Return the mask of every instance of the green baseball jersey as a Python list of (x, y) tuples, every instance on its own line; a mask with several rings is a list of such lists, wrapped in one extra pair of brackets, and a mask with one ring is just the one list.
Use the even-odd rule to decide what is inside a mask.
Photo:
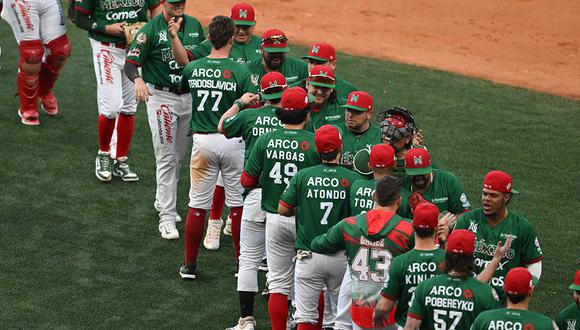
[(409, 251), (412, 247), (412, 239), (413, 231), (411, 223), (392, 212), (384, 210), (371, 210), (353, 217), (345, 218), (329, 229), (326, 234), (314, 238), (311, 244), (311, 251), (319, 253), (331, 253), (345, 249), (351, 272), (352, 286), (352, 298), (351, 313), (353, 322), (364, 328), (373, 328), (372, 316), (374, 308), (379, 299), (381, 289), (387, 277), (389, 268), (393, 258)]
[(422, 321), (420, 329), (444, 329), (469, 330), (477, 315), (484, 311), (500, 307), (499, 300), (496, 292), (490, 285), (479, 282), (475, 277), (457, 278), (444, 273), (433, 278), (425, 280), (418, 284), (411, 299), (408, 316)]
[(457, 221), (454, 229), (466, 229), (475, 233), (476, 237), (475, 260), (475, 272), (480, 273), (491, 260), (499, 242), (505, 243), (508, 235), (512, 235), (513, 239), (511, 246), (506, 255), (501, 261), (491, 281), (491, 285), (499, 292), (501, 298), (504, 299), (503, 287), (505, 277), (510, 269), (521, 266), (525, 267), (542, 259), (543, 255), (538, 238), (532, 225), (528, 220), (513, 211), (509, 211), (507, 217), (500, 223), (495, 226), (488, 224), (482, 209), (478, 209), (471, 212), (463, 214)]
[(346, 166), (351, 167), (354, 155), (361, 150), (366, 148), (370, 148), (375, 145), (382, 143), (381, 133), (381, 129), (371, 124), (365, 132), (359, 133), (355, 133), (348, 129), (345, 122), (343, 122), (335, 125), (341, 133), (343, 150), (342, 151), (342, 158), (341, 163)]
[(471, 327), (471, 330), (483, 330), (506, 329), (514, 330), (518, 329), (525, 330), (558, 330), (553, 320), (543, 315), (527, 310), (501, 308), (483, 312), (477, 317)]
[(372, 198), (372, 195), (375, 190), (376, 185), (376, 181), (373, 179), (363, 179), (355, 181), (351, 186), (350, 201), (351, 215), (357, 215), (364, 212), (368, 211), (374, 208), (375, 204)]
[(321, 108), (313, 107), (310, 113), (310, 119), (307, 125), (306, 129), (314, 132), (319, 128), (324, 125), (332, 125), (337, 126), (342, 125), (345, 121), (345, 109), (340, 107), (346, 103), (345, 99), (332, 98), (327, 101)]
[[(123, 1), (109, 0), (76, 0), (75, 6), (75, 10), (89, 15), (97, 23), (105, 26), (116, 23), (124, 22), (131, 24), (138, 22), (148, 22), (147, 10), (152, 10), (159, 6), (162, 2), (161, 0), (127, 0)], [(103, 42), (122, 43), (126, 42), (124, 36), (115, 36), (93, 30), (88, 32), (91, 39)]]
[(283, 128), (263, 134), (255, 143), (245, 164), (244, 171), (249, 174), (256, 177), (260, 176), (260, 183), (262, 187), (262, 209), (271, 213), (278, 213), (278, 205), (280, 197), (293, 176), (300, 170), (320, 163), (320, 159), (319, 154), (315, 151), (314, 134), (305, 130), (294, 130)]
[[(287, 55), (283, 63), (277, 71), (284, 75), (289, 86), (292, 87), (300, 84), (301, 81), (309, 76), (307, 64), (302, 61)], [(251, 72), (252, 82), (257, 88), (262, 77), (268, 72), (262, 62), (263, 58), (259, 57), (246, 63), (246, 64)]]
[(354, 91), (358, 90), (353, 84), (338, 77), (336, 77), (335, 88), (336, 91), (339, 99), (347, 99), (349, 94)]
[(410, 300), (418, 284), (425, 280), (436, 276), (442, 274), (440, 266), (445, 261), (445, 250), (437, 249), (429, 251), (416, 250), (414, 249), (402, 255), (395, 257), (390, 266), (388, 276), (382, 290), (381, 295), (388, 298), (393, 301), (397, 301), (395, 319), (400, 326), (404, 327)]
[[(432, 182), (422, 194), (426, 200), (434, 204), (439, 208), (440, 212), (446, 211), (455, 214), (459, 214), (470, 209), (471, 205), (468, 199), (463, 186), (457, 177), (450, 172), (434, 169)], [(403, 177), (403, 187), (401, 191), (401, 205), (398, 212), (401, 216), (408, 218), (412, 218), (413, 214), (408, 202), (409, 197), (413, 190), (410, 177)]]
[[(142, 76), (144, 81), (157, 86), (168, 87), (177, 89), (180, 85), (182, 74), (182, 67), (176, 61), (172, 54), (171, 45), (169, 38), (168, 26), (166, 21), (164, 15), (158, 15), (140, 29), (129, 49), (126, 60), (142, 67)], [(188, 15), (183, 15), (183, 21), (182, 28), (178, 33), (179, 38), (186, 49), (191, 49), (197, 45), (205, 39), (202, 27), (198, 20)]]
[(561, 311), (556, 319), (556, 324), (560, 330), (580, 330), (580, 307), (576, 303), (572, 303), (565, 308)]
[(226, 119), (223, 124), (224, 132), (227, 138), (236, 137), (242, 137), (245, 142), (245, 157), (244, 161), (246, 162), (255, 143), (260, 136), (266, 133), (283, 127), (283, 125), (278, 119), (276, 115), (276, 107), (270, 106), (265, 106), (258, 109), (247, 109), (240, 112), (236, 115)]
[(291, 180), (280, 199), (280, 203), (290, 208), (295, 208), (296, 228), (296, 248), (300, 250), (310, 250), (310, 243), (314, 237), (325, 233), (341, 219), (351, 215), (349, 202), (350, 186), (354, 181), (361, 179), (360, 175), (337, 164), (324, 163), (319, 165), (306, 168), (299, 171)]
[[(232, 59), (237, 63), (244, 64), (250, 61), (261, 57), (261, 38), (253, 35), (248, 43), (240, 43), (234, 42), (231, 50), (229, 56)], [(190, 58), (195, 59), (199, 59), (207, 56), (210, 54), (212, 46), (210, 40), (206, 40), (200, 44), (189, 52)]]
[(189, 63), (183, 70), (181, 85), (182, 89), (189, 88), (192, 96), (192, 115), (190, 123), (190, 127), (194, 133), (217, 133), (217, 126), (221, 117), (234, 103), (239, 98), (245, 93), (249, 92), (256, 93), (255, 87), (251, 84), (250, 77), (250, 73), (246, 67), (228, 58), (207, 58), (207, 57)]

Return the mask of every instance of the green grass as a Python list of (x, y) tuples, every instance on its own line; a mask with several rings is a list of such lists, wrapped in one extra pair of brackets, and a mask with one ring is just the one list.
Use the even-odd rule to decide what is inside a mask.
[[(235, 323), (239, 315), (235, 287), (233, 254), (229, 237), (224, 239), (218, 252), (201, 251), (199, 263), (200, 279), (194, 282), (183, 282), (177, 274), (183, 255), (183, 238), (174, 243), (161, 239), (157, 230), (157, 215), (153, 207), (155, 184), (154, 160), (150, 134), (143, 105), (138, 112), (130, 160), (140, 175), (140, 182), (131, 184), (114, 181), (110, 184), (102, 184), (94, 177), (94, 160), (97, 149), (97, 111), (95, 82), (89, 43), (85, 33), (69, 25), (69, 35), (73, 45), (73, 53), (55, 89), (62, 112), (55, 118), (41, 117), (41, 127), (23, 127), (16, 114), (15, 81), (18, 54), (16, 44), (6, 22), (0, 24), (1, 47), (0, 138), (2, 145), (0, 199), (0, 322), (3, 328), (173, 328), (222, 329)], [(426, 140), (435, 161), (442, 168), (450, 170), (461, 178), (473, 203), (477, 206), (482, 177), (490, 169), (502, 169), (512, 174), (520, 194), (510, 206), (534, 223), (546, 256), (541, 283), (536, 292), (532, 308), (552, 316), (571, 301), (571, 293), (567, 288), (576, 269), (580, 266), (577, 201), (580, 122), (579, 102), (423, 68), (339, 54), (338, 75), (374, 95), (376, 108), (382, 109), (394, 105), (404, 105), (414, 113), (425, 132)], [(187, 211), (188, 171), (184, 170), (179, 189), (179, 212), (184, 217)], [(268, 328), (266, 303), (257, 297), (256, 313), (260, 329)], [(293, 55), (303, 55), (305, 48), (295, 47)], [(184, 223), (177, 225), (183, 235)]]

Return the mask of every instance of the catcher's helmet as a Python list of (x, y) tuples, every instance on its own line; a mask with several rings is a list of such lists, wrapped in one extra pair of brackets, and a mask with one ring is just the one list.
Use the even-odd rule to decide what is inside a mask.
[[(410, 111), (403, 107), (399, 106), (395, 106), (378, 114), (377, 120), (380, 124), (383, 139), (389, 141), (397, 141), (409, 135), (414, 135), (418, 130), (414, 117)], [(409, 146), (410, 148), (411, 141), (410, 140)]]

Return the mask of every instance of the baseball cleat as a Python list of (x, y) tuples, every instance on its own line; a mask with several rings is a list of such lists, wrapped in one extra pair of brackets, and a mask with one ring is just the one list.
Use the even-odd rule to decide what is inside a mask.
[(95, 173), (97, 178), (102, 181), (111, 181), (112, 177), (112, 170), (111, 172), (112, 164), (112, 160), (109, 153), (105, 152), (99, 151), (96, 160), (95, 167), (96, 165)]
[(40, 125), (40, 122), (38, 117), (38, 113), (34, 111), (29, 111), (22, 113), (20, 109), (18, 109), (18, 115), (21, 119), (22, 124), (31, 126), (35, 126)]
[(175, 222), (182, 222), (182, 218), (178, 215), (176, 215)]
[(259, 264), (258, 267), (259, 271), (268, 272), (268, 268), (267, 259), (265, 258), (263, 258)]
[(182, 265), (180, 268), (179, 273), (182, 279), (187, 280), (197, 279), (196, 278), (196, 264), (194, 261), (193, 263), (186, 265)]
[(205, 248), (209, 250), (218, 250), (220, 245), (220, 234), (223, 223), (221, 219), (216, 220), (208, 219), (208, 226), (206, 234), (203, 243)]
[(45, 95), (40, 97), (41, 105), (42, 110), (46, 113), (51, 116), (57, 115), (59, 111), (58, 107), (58, 103), (56, 98), (50, 91), (49, 93)]
[(230, 217), (228, 217), (226, 221), (226, 223), (223, 229), (223, 234), (227, 236), (232, 236), (232, 221)]
[(256, 322), (253, 316), (248, 316), (243, 318), (239, 318), (238, 324), (233, 327), (225, 329), (227, 330), (254, 330), (256, 326)]
[(166, 222), (161, 223), (158, 228), (162, 238), (170, 240), (175, 240), (179, 239), (179, 233), (176, 227), (174, 222), (170, 221), (166, 221)]
[(113, 176), (120, 177), (123, 181), (128, 182), (134, 182), (139, 180), (139, 178), (136, 173), (132, 170), (127, 162), (127, 157), (122, 157), (118, 159), (114, 166)]

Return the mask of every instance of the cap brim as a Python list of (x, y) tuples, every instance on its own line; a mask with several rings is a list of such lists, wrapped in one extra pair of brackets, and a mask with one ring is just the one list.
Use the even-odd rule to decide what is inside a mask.
[(344, 104), (346, 105), (341, 105), (341, 108), (347, 108), (352, 109), (358, 111), (366, 112), (370, 110), (370, 109), (365, 108), (352, 105)]
[(513, 189), (511, 189), (511, 194), (519, 194), (519, 192), (517, 190)]
[(279, 99), (281, 98), (283, 91), (282, 91), (278, 93), (265, 94), (267, 93), (261, 92), (260, 93), (261, 97), (266, 100)]
[(326, 62), (330, 62), (330, 60), (328, 59), (323, 58), (314, 56), (306, 55), (308, 56), (303, 56), (302, 59), (312, 59), (317, 61)]
[(577, 285), (573, 284), (569, 286), (569, 289), (577, 291), (580, 291), (580, 285)]
[(314, 86), (325, 87), (334, 89), (335, 88), (335, 84), (330, 84), (318, 82), (310, 81), (310, 84)]
[(249, 21), (235, 20), (234, 19), (234, 24), (237, 25), (252, 26), (256, 25), (256, 22)]
[(276, 48), (268, 47), (264, 47), (263, 50), (268, 53), (286, 53), (290, 51), (290, 48), (288, 47)]
[(432, 166), (427, 166), (429, 167), (419, 168), (405, 168), (405, 170), (406, 174), (410, 176), (421, 175), (425, 175), (430, 173), (433, 171)]

